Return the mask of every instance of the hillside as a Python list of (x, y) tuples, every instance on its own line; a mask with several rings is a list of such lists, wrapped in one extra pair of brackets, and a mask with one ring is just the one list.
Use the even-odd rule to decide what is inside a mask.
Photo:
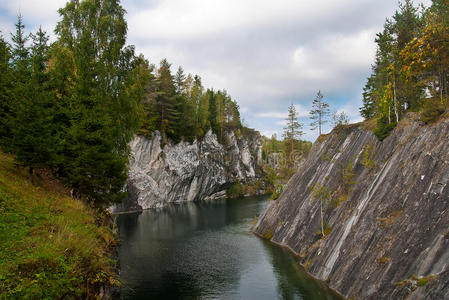
[(111, 287), (118, 283), (115, 277), (115, 261), (107, 257), (117, 241), (109, 226), (106, 216), (101, 217), (93, 210), (80, 201), (65, 195), (62, 187), (58, 183), (35, 176), (33, 185), (28, 180), (28, 172), (16, 167), (12, 156), (0, 154), (0, 299), (43, 299), (100, 297), (107, 298), (111, 293)]
[[(302, 257), (302, 263), (310, 274), (326, 282), (347, 298), (366, 299), (449, 299), (449, 271), (447, 262), (449, 258), (449, 145), (448, 140), (449, 122), (447, 118), (430, 125), (424, 125), (409, 114), (382, 143), (371, 132), (369, 123), (361, 123), (338, 128), (328, 135), (320, 138), (314, 145), (308, 157), (291, 180), (278, 200), (272, 202), (260, 217), (255, 228), (256, 233), (274, 242), (288, 247)], [(323, 203), (324, 238), (321, 231), (320, 203)]]

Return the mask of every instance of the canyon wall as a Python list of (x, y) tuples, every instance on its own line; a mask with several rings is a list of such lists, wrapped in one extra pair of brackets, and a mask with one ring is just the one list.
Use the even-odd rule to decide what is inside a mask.
[[(324, 281), (347, 298), (366, 299), (449, 299), (449, 120), (441, 120), (434, 124), (424, 125), (411, 115), (402, 121), (383, 142), (379, 142), (365, 122), (336, 128), (328, 135), (319, 138), (278, 200), (271, 202), (264, 213), (260, 216), (254, 230), (256, 234), (291, 249), (302, 258), (302, 263), (310, 274)], [(321, 202), (323, 206), (323, 221), (325, 237), (321, 235)]]
[(128, 184), (127, 182), (128, 197), (123, 203), (112, 208), (112, 212), (131, 211), (162, 207), (168, 203), (190, 201), (196, 201), (220, 198), (226, 197), (226, 189), (234, 183), (251, 183), (261, 177), (260, 166), (262, 159), (262, 140), (260, 134), (256, 131), (248, 130), (246, 136), (238, 136), (233, 132), (226, 132), (224, 144), (219, 143), (215, 134), (211, 130), (200, 140), (196, 140), (192, 143), (182, 142), (176, 144), (170, 143), (162, 146), (160, 132), (154, 132), (151, 139), (143, 136), (136, 136), (130, 144), (131, 153)]

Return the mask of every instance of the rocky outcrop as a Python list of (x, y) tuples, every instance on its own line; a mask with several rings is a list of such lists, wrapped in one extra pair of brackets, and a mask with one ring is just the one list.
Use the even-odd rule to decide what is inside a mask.
[[(370, 299), (449, 299), (449, 120), (443, 120), (436, 124), (425, 126), (408, 118), (402, 121), (389, 137), (382, 142), (378, 141), (365, 124), (350, 125), (334, 131), (326, 137), (321, 137), (313, 146), (308, 157), (302, 164), (278, 200), (271, 203), (255, 225), (255, 233), (289, 248), (302, 257), (302, 262), (310, 274), (324, 281), (347, 298)], [(327, 227), (325, 239), (320, 235), (320, 199), (324, 202), (324, 223)], [(329, 193), (310, 195), (320, 189)]]
[(261, 161), (261, 152), (262, 142), (259, 132), (251, 131), (247, 137), (238, 137), (232, 132), (227, 133), (225, 146), (219, 143), (215, 134), (210, 131), (199, 141), (191, 143), (183, 142), (161, 146), (161, 134), (155, 131), (151, 140), (143, 136), (136, 136), (130, 144), (131, 152), (129, 171), (129, 178), (127, 186), (128, 198), (120, 205), (113, 208), (113, 212), (129, 211), (160, 207), (173, 202), (195, 201), (226, 197), (226, 187), (237, 182), (248, 182), (256, 179), (259, 173), (258, 168)]

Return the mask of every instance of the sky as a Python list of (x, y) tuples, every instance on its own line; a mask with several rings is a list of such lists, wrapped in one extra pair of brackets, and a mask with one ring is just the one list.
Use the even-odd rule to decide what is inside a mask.
[[(309, 110), (318, 90), (324, 95), (324, 100), (330, 104), (331, 111), (346, 112), (351, 122), (362, 121), (358, 108), (362, 105), (362, 89), (370, 73), (376, 49), (374, 41), (376, 33), (382, 30), (386, 18), (391, 17), (399, 4), (394, 0), (173, 0), (122, 0), (121, 4), (127, 10), (128, 36), (127, 43), (135, 45), (137, 52), (143, 53), (150, 63), (158, 64), (165, 57), (172, 65), (173, 74), (180, 65), (186, 72), (199, 75), (205, 88), (224, 89), (238, 102), (245, 125), (258, 130), (264, 135), (270, 137), (275, 133), (281, 138), (288, 108), (291, 104), (295, 105), (304, 133), (303, 139), (314, 141), (318, 135), (317, 130), (310, 130)], [(6, 39), (13, 30), (18, 13), (22, 14), (28, 32), (34, 32), (40, 25), (54, 39), (54, 28), (59, 19), (57, 9), (65, 5), (66, 0), (0, 0), (0, 30)], [(324, 128), (324, 132), (330, 131), (331, 127), (328, 123)], [(423, 5), (429, 5), (431, 0), (425, 0)]]

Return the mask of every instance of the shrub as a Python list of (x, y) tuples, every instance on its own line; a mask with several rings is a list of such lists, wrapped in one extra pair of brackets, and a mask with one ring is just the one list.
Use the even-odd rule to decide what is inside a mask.
[(423, 103), (421, 110), (421, 120), (426, 123), (430, 123), (434, 121), (445, 112), (445, 105), (439, 100), (435, 98), (431, 98), (433, 99), (426, 99)]
[(371, 159), (371, 147), (370, 145), (366, 145), (365, 149), (361, 163), (363, 166), (369, 169), (373, 169), (375, 167), (376, 163), (376, 162)]
[(396, 126), (397, 124), (396, 122), (390, 123), (389, 124), (388, 119), (385, 115), (377, 120), (376, 126), (373, 132), (380, 141), (383, 141), (391, 132)]

